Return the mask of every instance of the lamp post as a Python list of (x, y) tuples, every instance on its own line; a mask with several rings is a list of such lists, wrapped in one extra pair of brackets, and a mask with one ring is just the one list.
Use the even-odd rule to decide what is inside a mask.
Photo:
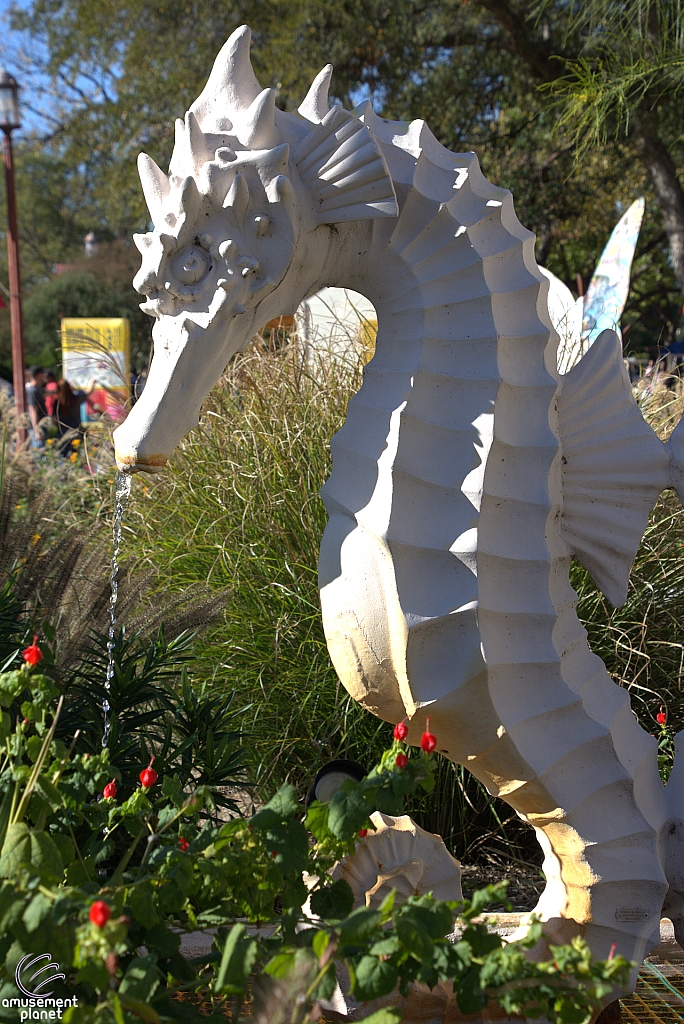
[[(26, 403), (24, 373), (25, 364), (19, 252), (11, 132), (20, 127), (18, 94), (19, 88), (15, 79), (4, 70), (0, 70), (0, 127), (3, 132), (3, 159), (5, 167), (8, 227), (7, 238), (13, 373), (13, 383), (16, 413), (22, 424), (26, 413)], [(23, 444), (26, 434), (23, 424), (18, 431), (18, 443)]]

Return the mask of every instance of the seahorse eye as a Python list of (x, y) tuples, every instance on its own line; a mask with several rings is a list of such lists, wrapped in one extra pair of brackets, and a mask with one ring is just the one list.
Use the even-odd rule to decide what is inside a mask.
[(180, 284), (191, 285), (199, 282), (208, 272), (210, 265), (210, 259), (207, 253), (196, 246), (189, 246), (176, 254), (171, 260), (170, 269), (173, 276)]

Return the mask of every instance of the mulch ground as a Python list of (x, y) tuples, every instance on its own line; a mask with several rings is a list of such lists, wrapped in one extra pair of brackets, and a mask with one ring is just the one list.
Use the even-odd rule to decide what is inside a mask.
[[(464, 897), (470, 897), (474, 891), (505, 878), (509, 880), (508, 896), (515, 912), (531, 911), (535, 906), (543, 890), (545, 883), (538, 866), (509, 863), (505, 864), (494, 861), (484, 865), (462, 865), (462, 888)], [(490, 912), (505, 911), (503, 905), (493, 905), (487, 908)]]

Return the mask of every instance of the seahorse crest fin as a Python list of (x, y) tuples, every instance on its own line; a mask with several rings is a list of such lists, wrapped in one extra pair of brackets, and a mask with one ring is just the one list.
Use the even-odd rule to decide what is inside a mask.
[(621, 341), (613, 330), (605, 330), (584, 357), (562, 378), (559, 402), (559, 422), (563, 459), (563, 496), (562, 535), (577, 561), (584, 566), (610, 602), (617, 608), (626, 600), (629, 575), (633, 561), (647, 526), (649, 514), (661, 491), (670, 484), (670, 451), (645, 421), (635, 401), (623, 359)]
[(398, 208), (395, 191), (386, 161), (372, 132), (359, 120), (339, 106), (334, 106), (297, 147), (292, 154), (303, 182), (311, 194), (316, 219), (319, 224), (334, 223), (373, 218), (398, 216)]

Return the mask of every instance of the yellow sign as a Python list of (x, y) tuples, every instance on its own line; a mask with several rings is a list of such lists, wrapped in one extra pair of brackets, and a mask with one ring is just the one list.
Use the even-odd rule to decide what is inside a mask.
[(87, 399), (87, 420), (97, 420), (104, 412), (117, 423), (125, 419), (130, 391), (130, 324), (127, 318), (64, 318), (61, 323), (62, 355), (62, 370), (64, 378), (81, 390), (94, 380), (96, 386)]

